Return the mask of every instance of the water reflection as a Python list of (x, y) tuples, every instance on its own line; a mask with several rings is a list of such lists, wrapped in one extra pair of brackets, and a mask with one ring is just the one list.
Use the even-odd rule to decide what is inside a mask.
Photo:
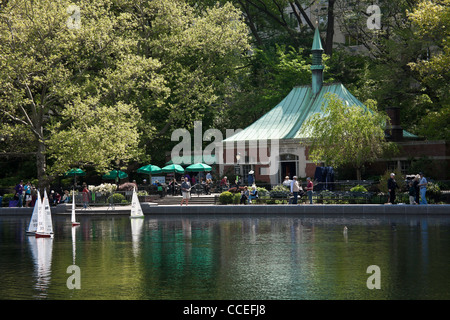
[(34, 287), (37, 291), (37, 293), (34, 297), (39, 299), (46, 298), (47, 294), (48, 288), (51, 282), (51, 264), (52, 260), (53, 238), (37, 238), (33, 236), (29, 236), (28, 240), (30, 247), (31, 252), (35, 266), (36, 282)]
[[(54, 221), (55, 239), (39, 239), (23, 236), (23, 227), (28, 221), (0, 217), (0, 286), (0, 298), (77, 299), (437, 299), (450, 298), (448, 291), (450, 281), (446, 275), (450, 259), (450, 219), (444, 218), (395, 216), (391, 217), (350, 217), (346, 218), (303, 216), (264, 217), (255, 216), (213, 217), (147, 217), (143, 219), (131, 219), (127, 216), (80, 217), (81, 226), (72, 227), (68, 218), (59, 216)], [(368, 265), (378, 265), (382, 273), (382, 290), (369, 290), (366, 286)], [(81, 274), (81, 290), (69, 290), (66, 285), (68, 265), (79, 265)], [(28, 254), (16, 254), (27, 246), (30, 250)], [(34, 279), (30, 289), (30, 276)]]

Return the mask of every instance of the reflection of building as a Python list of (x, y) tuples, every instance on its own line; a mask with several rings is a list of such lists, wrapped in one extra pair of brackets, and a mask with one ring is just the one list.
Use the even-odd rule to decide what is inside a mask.
[[(300, 136), (299, 131), (305, 120), (312, 114), (321, 111), (321, 106), (326, 103), (325, 94), (330, 93), (335, 94), (348, 106), (355, 105), (365, 109), (365, 106), (340, 83), (323, 84), (322, 47), (318, 30), (316, 28), (312, 49), (313, 54), (312, 73), (312, 85), (294, 87), (291, 91), (281, 102), (255, 122), (246, 128), (223, 140), (224, 156), (219, 168), (220, 174), (238, 173), (245, 178), (249, 170), (254, 170), (256, 180), (279, 185), (287, 175), (291, 178), (295, 175), (301, 177), (314, 176), (316, 165), (308, 160), (308, 148), (299, 144), (304, 137)], [(418, 137), (402, 129), (399, 123), (398, 109), (392, 108), (387, 111), (392, 120), (386, 131), (386, 138), (397, 142), (402, 150), (401, 154), (389, 160), (399, 164), (410, 156), (419, 157), (427, 155), (436, 156), (443, 161), (444, 175), (448, 170), (448, 145), (444, 142), (433, 142), (431, 150), (427, 148), (431, 142), (423, 141), (418, 141)], [(377, 173), (380, 174), (386, 170), (386, 160), (382, 160), (377, 164)], [(267, 143), (267, 151), (260, 146)], [(238, 154), (242, 157), (238, 162), (235, 158)], [(271, 162), (267, 164), (266, 158), (270, 158)]]

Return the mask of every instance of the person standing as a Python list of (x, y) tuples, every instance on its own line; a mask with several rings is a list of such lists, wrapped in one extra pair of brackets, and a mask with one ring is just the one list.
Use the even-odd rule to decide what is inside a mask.
[(412, 181), (410, 182), (409, 183), (409, 196), (410, 204), (413, 205), (417, 204), (415, 200), (416, 193), (415, 188)]
[[(83, 183), (82, 197), (83, 199), (83, 208), (86, 209), (88, 208), (89, 198), (89, 191), (88, 187), (86, 183)], [(112, 195), (111, 197), (113, 198)]]
[(420, 204), (427, 204), (426, 195), (427, 180), (424, 176), (422, 172), (419, 173), (420, 177), (420, 180), (418, 185), (420, 189)]
[(398, 187), (398, 186), (395, 180), (395, 174), (391, 172), (390, 177), (387, 182), (388, 189), (389, 195), (389, 202), (387, 203), (394, 204), (395, 202), (396, 195), (395, 192)]
[(418, 173), (414, 178), (413, 182), (413, 186), (415, 189), (415, 203), (418, 204), (419, 204), (420, 194), (420, 188), (419, 186), (420, 176)]
[(298, 198), (299, 188), (300, 190), (299, 185), (297, 180), (297, 176), (294, 176), (292, 182), (291, 180), (290, 190), (293, 195), (293, 199), (292, 204), (297, 204), (298, 202)]
[(18, 205), (19, 207), (23, 207), (23, 195), (24, 191), (23, 180), (19, 180), (21, 181), (15, 186), (16, 197), (18, 197)]
[(248, 173), (247, 182), (248, 186), (252, 186), (255, 182), (254, 171), (252, 170), (251, 169)]
[(184, 180), (181, 185), (182, 197), (181, 204), (180, 204), (182, 207), (184, 200), (186, 200), (186, 205), (187, 207), (190, 197), (191, 185), (189, 181), (188, 177), (185, 177)]
[(313, 204), (312, 196), (313, 194), (313, 189), (314, 187), (313, 182), (312, 182), (310, 177), (307, 177), (307, 184), (306, 188), (308, 197), (310, 204)]
[(25, 186), (24, 185), (25, 197), (26, 207), (30, 207), (30, 203), (32, 199), (31, 194), (31, 187), (32, 187), (30, 182), (29, 180)]

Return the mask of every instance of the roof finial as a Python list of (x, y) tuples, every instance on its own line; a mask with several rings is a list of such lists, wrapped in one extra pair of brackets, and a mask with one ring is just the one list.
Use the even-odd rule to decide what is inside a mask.
[(312, 63), (311, 67), (312, 73), (312, 88), (313, 94), (317, 94), (321, 90), (323, 82), (323, 71), (324, 67), (322, 63), (322, 57), (323, 49), (321, 41), (320, 34), (318, 28), (316, 28), (315, 31), (312, 48)]

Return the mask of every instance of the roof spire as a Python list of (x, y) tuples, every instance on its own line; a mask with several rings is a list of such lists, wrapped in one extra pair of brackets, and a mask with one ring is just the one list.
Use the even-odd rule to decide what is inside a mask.
[(315, 31), (314, 38), (312, 46), (312, 63), (311, 67), (312, 73), (312, 89), (314, 96), (321, 90), (323, 82), (323, 71), (324, 67), (322, 63), (322, 55), (323, 51), (320, 35), (318, 28), (316, 28)]

